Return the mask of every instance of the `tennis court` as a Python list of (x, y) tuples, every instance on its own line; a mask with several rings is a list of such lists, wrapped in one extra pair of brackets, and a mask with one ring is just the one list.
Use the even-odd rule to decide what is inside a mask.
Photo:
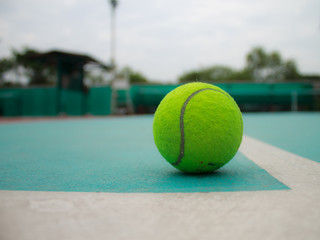
[(37, 0), (19, 1), (1, 0), (0, 5), (0, 154), (0, 240), (320, 240), (320, 145), (319, 0), (273, 1), (169, 1), (126, 0), (82, 1), (69, 0), (41, 1)]
[(212, 174), (198, 175), (189, 175), (181, 173), (170, 165), (162, 158), (153, 141), (152, 128), (153, 115), (129, 116), (130, 117), (50, 118), (34, 120), (4, 121), (0, 125), (0, 213), (1, 239), (169, 239), (318, 239), (320, 232), (320, 146), (318, 140), (320, 113), (244, 113), (244, 138), (239, 151), (232, 161), (222, 168)]

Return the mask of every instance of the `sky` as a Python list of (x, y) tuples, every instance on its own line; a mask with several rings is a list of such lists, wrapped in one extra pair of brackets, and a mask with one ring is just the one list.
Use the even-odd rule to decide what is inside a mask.
[[(279, 51), (284, 59), (294, 59), (301, 73), (308, 74), (320, 74), (320, 0), (271, 0), (265, 1), (245, 0), (120, 0), (116, 12), (116, 62), (119, 67), (129, 66), (135, 70), (142, 73), (151, 80), (166, 82), (175, 82), (180, 75), (187, 71), (215, 65), (225, 65), (239, 70), (244, 67), (246, 54), (254, 47), (261, 46), (268, 52)], [(53, 49), (86, 54), (106, 63), (110, 62), (110, 30), (111, 8), (108, 0), (0, 0), (0, 58), (9, 56), (12, 49), (20, 49), (27, 46), (43, 51), (48, 51)]]

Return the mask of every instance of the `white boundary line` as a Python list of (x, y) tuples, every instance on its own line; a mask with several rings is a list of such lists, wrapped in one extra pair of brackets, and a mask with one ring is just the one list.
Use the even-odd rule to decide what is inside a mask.
[(255, 139), (248, 136), (243, 136), (245, 144), (241, 144), (240, 150), (246, 157), (253, 161), (262, 168), (269, 172), (269, 174), (276, 178), (292, 189), (294, 190), (309, 191), (316, 191), (320, 190), (320, 165), (319, 163), (289, 152)]

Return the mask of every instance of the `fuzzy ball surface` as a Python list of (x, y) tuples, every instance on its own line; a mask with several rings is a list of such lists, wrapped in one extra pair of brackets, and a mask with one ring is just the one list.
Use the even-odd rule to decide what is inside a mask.
[(155, 113), (153, 123), (153, 133), (155, 143), (160, 153), (171, 165), (180, 170), (187, 173), (202, 173), (211, 172), (221, 167), (230, 161), (236, 153), (242, 141), (243, 127), (242, 115), (238, 106), (231, 96), (220, 88), (213, 85), (199, 82), (195, 82), (180, 86), (168, 93), (163, 99), (159, 105)]

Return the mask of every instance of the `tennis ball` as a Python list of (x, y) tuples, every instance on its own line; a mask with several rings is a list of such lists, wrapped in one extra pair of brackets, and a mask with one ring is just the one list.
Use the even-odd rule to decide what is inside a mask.
[(154, 115), (153, 128), (154, 141), (160, 153), (171, 165), (180, 170), (187, 173), (200, 173), (211, 172), (221, 167), (230, 161), (234, 157), (242, 141), (243, 127), (242, 115), (236, 103), (230, 95), (218, 87), (213, 85), (199, 82), (195, 82), (180, 86), (168, 93), (163, 99), (159, 105)]

